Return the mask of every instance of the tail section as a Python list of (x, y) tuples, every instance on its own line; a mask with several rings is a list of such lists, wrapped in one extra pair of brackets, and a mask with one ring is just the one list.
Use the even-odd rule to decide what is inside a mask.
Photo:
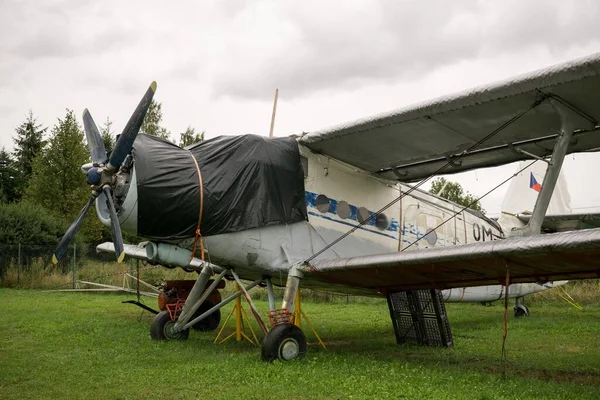
[[(502, 203), (501, 209), (502, 214), (498, 221), (505, 232), (515, 227), (521, 227), (525, 224), (513, 216), (519, 214), (531, 214), (543, 183), (546, 170), (546, 164), (540, 161), (533, 163), (530, 167), (524, 168), (532, 161), (521, 161), (518, 166), (517, 171), (523, 170), (512, 179), (506, 195)], [(560, 214), (569, 214), (572, 212), (571, 205), (571, 198), (563, 171), (561, 171), (556, 185), (547, 211), (547, 215)]]

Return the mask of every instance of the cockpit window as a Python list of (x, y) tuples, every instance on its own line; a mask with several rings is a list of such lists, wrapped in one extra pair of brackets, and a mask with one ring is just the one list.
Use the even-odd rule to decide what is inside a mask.
[(302, 156), (300, 156), (301, 164), (305, 179), (308, 175), (308, 160), (306, 157)]

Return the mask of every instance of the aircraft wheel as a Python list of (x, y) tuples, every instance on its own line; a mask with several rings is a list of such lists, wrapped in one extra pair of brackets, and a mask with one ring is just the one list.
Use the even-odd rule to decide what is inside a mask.
[(168, 311), (160, 311), (154, 318), (151, 324), (150, 331), (150, 335), (152, 339), (157, 340), (186, 340), (189, 335), (189, 330), (185, 330), (176, 332), (172, 330), (176, 322), (171, 320), (170, 315)]
[[(213, 331), (219, 326), (221, 318), (220, 310), (217, 310), (210, 315), (206, 318), (192, 326), (193, 329), (199, 331), (204, 332), (208, 332)], [(194, 314), (193, 319), (199, 316), (210, 309), (215, 305), (210, 301), (206, 300), (199, 308)]]
[(307, 342), (304, 334), (300, 328), (293, 324), (285, 323), (276, 326), (268, 332), (262, 343), (262, 360), (271, 362), (277, 359), (284, 361), (289, 361), (303, 357), (307, 350)]
[(520, 317), (529, 316), (529, 312), (528, 307), (522, 304), (521, 304), (514, 307), (514, 316), (516, 317)]

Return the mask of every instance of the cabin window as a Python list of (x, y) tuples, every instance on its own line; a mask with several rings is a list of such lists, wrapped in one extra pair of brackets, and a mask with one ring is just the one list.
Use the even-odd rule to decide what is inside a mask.
[(304, 177), (306, 178), (308, 175), (308, 160), (306, 157), (302, 156), (300, 156), (301, 165), (303, 170)]
[(438, 239), (438, 238), (437, 234), (435, 230), (430, 230), (423, 238), (430, 246), (434, 246), (436, 243)]
[(375, 223), (377, 228), (383, 231), (385, 230), (389, 227), (390, 223), (388, 218), (385, 214), (381, 213), (377, 215)]
[(437, 246), (443, 245), (442, 246), (446, 243), (438, 243), (440, 234), (444, 239), (444, 226), (446, 226), (442, 224), (442, 219), (438, 216), (425, 213), (421, 213), (418, 217), (418, 229), (419, 233), (423, 233), (421, 240), (425, 243), (430, 246), (439, 245)]
[(330, 206), (330, 202), (328, 197), (322, 194), (321, 194), (317, 196), (316, 201), (316, 207), (321, 213), (325, 213), (329, 212)]
[(337, 207), (337, 213), (340, 218), (345, 219), (349, 218), (351, 213), (351, 209), (349, 204), (345, 201), (339, 201)]
[(363, 207), (360, 207), (357, 212), (357, 216), (358, 222), (362, 223), (368, 221), (370, 217), (370, 214), (367, 208)]

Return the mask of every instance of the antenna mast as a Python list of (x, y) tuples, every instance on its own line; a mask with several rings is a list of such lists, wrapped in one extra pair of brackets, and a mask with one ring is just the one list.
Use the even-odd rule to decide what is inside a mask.
[(271, 122), (270, 127), (269, 137), (272, 137), (273, 135), (275, 118), (276, 114), (277, 103), (278, 99), (278, 89), (276, 89), (275, 92), (273, 107)]

